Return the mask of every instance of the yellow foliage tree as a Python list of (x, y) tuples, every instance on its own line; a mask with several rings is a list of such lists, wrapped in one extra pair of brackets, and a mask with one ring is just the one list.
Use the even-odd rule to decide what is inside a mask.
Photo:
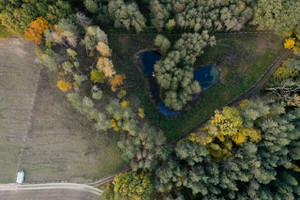
[(293, 34), (293, 31), (291, 30), (282, 34), (284, 35), (282, 36), (289, 37)]
[(248, 137), (250, 141), (256, 143), (260, 141), (261, 141), (262, 137), (261, 139), (261, 131), (252, 127), (253, 128), (248, 128), (244, 129), (245, 133)]
[(95, 53), (92, 49), (89, 53), (89, 57), (94, 57), (95, 55)]
[(115, 128), (116, 126), (116, 121), (113, 119), (109, 120), (112, 122), (111, 127), (111, 128)]
[[(197, 131), (190, 134), (187, 139), (192, 142), (195, 142), (205, 146), (209, 152), (212, 156), (218, 159), (225, 157), (230, 157), (233, 144), (240, 145), (246, 141), (250, 141), (256, 143), (261, 140), (261, 131), (253, 127), (251, 128), (246, 128), (242, 125), (243, 121), (239, 113), (239, 110), (233, 107), (229, 107), (225, 106), (222, 111), (216, 110), (214, 115), (203, 128), (201, 128)], [(250, 101), (246, 100), (240, 103), (240, 107), (246, 106)]]
[(196, 132), (191, 133), (188, 137), (188, 140), (192, 141), (190, 142), (195, 142), (200, 144), (201, 145), (206, 145), (212, 142), (214, 138), (209, 136), (203, 132), (199, 131), (201, 132), (195, 133)]
[(289, 38), (285, 40), (284, 47), (288, 49), (290, 49), (294, 48), (295, 44), (295, 38)]
[(298, 54), (300, 51), (300, 47), (299, 46), (295, 46), (293, 49), (293, 53), (296, 54)]
[(96, 47), (97, 51), (101, 53), (102, 56), (106, 57), (110, 57), (111, 55), (111, 50), (108, 46), (108, 45), (103, 42), (99, 42)]
[(122, 108), (127, 108), (129, 105), (129, 101), (124, 100), (120, 103)]
[(242, 126), (243, 121), (239, 113), (239, 110), (235, 108), (231, 107), (225, 106), (222, 111), (217, 110), (215, 111), (215, 115), (211, 118), (203, 129), (203, 131), (208, 133), (211, 136), (227, 136), (227, 135), (231, 136), (237, 133), (239, 128), (243, 127)]
[[(207, 149), (210, 155), (211, 155), (216, 158), (217, 158), (221, 159), (219, 158), (230, 157), (232, 155), (230, 151), (230, 149), (226, 148), (221, 148), (220, 145), (213, 143), (209, 143), (211, 144), (207, 145)], [(230, 142), (227, 146), (230, 148), (231, 148)]]
[(29, 24), (29, 28), (26, 30), (25, 31), (25, 38), (26, 40), (35, 42), (36, 44), (40, 44), (41, 42), (42, 37), (45, 32), (45, 30), (49, 28), (50, 24), (49, 23), (46, 19), (42, 17), (38, 17), (37, 19), (33, 21)]
[(120, 96), (121, 94), (123, 98), (124, 97), (127, 95), (127, 91), (125, 90), (120, 90)]
[(119, 199), (142, 200), (148, 200), (153, 199), (152, 192), (153, 194), (153, 187), (151, 183), (151, 173), (142, 171), (143, 172), (127, 172), (119, 174), (115, 177), (112, 183), (112, 189), (115, 194), (116, 194), (115, 197), (120, 195), (117, 195), (117, 193), (121, 194), (121, 196), (123, 196), (126, 198), (116, 198)]
[(232, 140), (238, 145), (239, 145), (245, 142), (247, 139), (246, 135), (241, 132), (237, 134), (233, 136), (232, 135)]
[(102, 74), (104, 73), (97, 70), (98, 69), (93, 69), (91, 72), (91, 81), (93, 81), (95, 83), (103, 83), (105, 78), (104, 74)]
[(57, 87), (64, 92), (69, 91), (67, 90), (72, 89), (72, 83), (63, 81), (64, 80), (59, 80), (57, 83)]
[(284, 62), (281, 66), (277, 69), (273, 75), (274, 77), (282, 79), (286, 79), (288, 78), (297, 76), (299, 73), (299, 71), (295, 69), (291, 69), (286, 66)]
[(138, 108), (138, 115), (140, 118), (144, 118), (145, 116), (144, 109), (142, 108)]
[(291, 169), (296, 172), (300, 172), (300, 167), (297, 165), (293, 163), (292, 162), (290, 169)]
[(294, 94), (293, 96), (288, 98), (287, 101), (287, 105), (292, 106), (300, 107), (300, 95), (298, 94)]

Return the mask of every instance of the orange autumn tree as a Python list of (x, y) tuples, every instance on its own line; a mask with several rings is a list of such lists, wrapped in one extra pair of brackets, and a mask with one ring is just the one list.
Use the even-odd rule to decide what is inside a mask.
[(64, 80), (60, 80), (57, 82), (57, 86), (61, 91), (65, 92), (69, 90), (70, 89), (72, 89), (72, 83), (63, 81)]
[(125, 78), (125, 75), (118, 75), (120, 74), (116, 75), (109, 79), (109, 83), (111, 84), (111, 89), (114, 93), (116, 91), (118, 86), (122, 85)]
[(38, 17), (37, 19), (33, 21), (29, 24), (29, 28), (26, 30), (25, 31), (25, 38), (26, 40), (35, 42), (36, 44), (40, 44), (42, 40), (42, 37), (46, 29), (48, 29), (50, 25), (48, 21), (44, 18), (42, 17)]

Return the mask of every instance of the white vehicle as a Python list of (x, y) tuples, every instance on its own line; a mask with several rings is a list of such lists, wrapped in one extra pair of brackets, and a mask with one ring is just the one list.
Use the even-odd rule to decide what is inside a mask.
[(23, 183), (24, 182), (25, 172), (23, 171), (19, 171), (17, 174), (16, 184), (17, 183)]

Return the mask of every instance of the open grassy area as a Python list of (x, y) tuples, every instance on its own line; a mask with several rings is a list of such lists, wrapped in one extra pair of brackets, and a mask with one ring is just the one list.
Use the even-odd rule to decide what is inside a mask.
[(33, 114), (31, 128), (28, 136), (26, 148), (22, 160), (21, 168), (25, 169), (27, 174), (26, 181), (50, 181), (65, 180), (75, 182), (84, 182), (90, 179), (91, 180), (105, 176), (118, 170), (123, 163), (121, 158), (119, 150), (116, 144), (118, 138), (108, 133), (99, 133), (93, 129), (93, 124), (88, 121), (86, 117), (75, 111), (65, 96), (56, 86), (56, 79), (55, 74), (47, 74), (42, 72), (39, 87), (37, 92), (36, 101), (33, 108)]
[(34, 53), (29, 53), (34, 50), (34, 46), (27, 42), (22, 42), (16, 39), (12, 39), (8, 40), (0, 40), (0, 169), (0, 182), (14, 182), (18, 168), (19, 156), (25, 140), (30, 123), (30, 117), (35, 95), (35, 91), (38, 85), (39, 73), (40, 70), (38, 65), (34, 64)]
[[(249, 34), (221, 34), (217, 35), (217, 44), (214, 48), (208, 47), (203, 51), (205, 52), (197, 61), (196, 66), (202, 66), (208, 64), (215, 64), (222, 69), (222, 80), (217, 84), (208, 90), (204, 92), (195, 105), (190, 105), (185, 109), (188, 110), (176, 118), (172, 119), (167, 119), (162, 116), (157, 109), (157, 105), (151, 100), (150, 102), (145, 80), (139, 72), (133, 58), (133, 54), (145, 48), (153, 48), (153, 39), (156, 35), (113, 34), (109, 35), (109, 44), (113, 50), (114, 60), (115, 64), (119, 71), (127, 75), (128, 83), (127, 88), (132, 96), (138, 97), (140, 105), (144, 107), (147, 119), (153, 124), (163, 130), (169, 139), (174, 140), (196, 127), (212, 115), (215, 109), (223, 107), (251, 88), (271, 65), (280, 53), (282, 46), (281, 38), (267, 33), (261, 33), (257, 34), (251, 33)], [(174, 39), (179, 36), (174, 35)]]
[(116, 145), (118, 138), (113, 134), (96, 132), (93, 128), (92, 123), (89, 123), (86, 117), (75, 111), (68, 101), (63, 93), (56, 86), (56, 77), (54, 73), (49, 73), (38, 65), (34, 64), (35, 57), (34, 52), (35, 46), (30, 43), (15, 39), (0, 40), (0, 73), (0, 114), (0, 183), (14, 182), (17, 171), (24, 169), (26, 173), (25, 182), (61, 181), (85, 182), (97, 179), (112, 173), (119, 169), (123, 164), (118, 147)]

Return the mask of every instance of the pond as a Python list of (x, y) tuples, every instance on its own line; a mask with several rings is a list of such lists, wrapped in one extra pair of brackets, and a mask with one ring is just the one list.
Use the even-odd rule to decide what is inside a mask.
[[(158, 83), (157, 83), (155, 78), (153, 75), (154, 69), (154, 65), (157, 61), (161, 59), (161, 55), (157, 52), (152, 50), (141, 53), (141, 59), (142, 63), (141, 67), (145, 76), (147, 77), (152, 95), (155, 99), (157, 101), (159, 110), (163, 116), (170, 117), (174, 117), (180, 114), (182, 112), (178, 111), (173, 111), (166, 107), (162, 102), (160, 98), (160, 92)], [(207, 89), (218, 82), (220, 73), (217, 67), (213, 65), (208, 65), (206, 66), (200, 67), (195, 70), (194, 71), (194, 80), (196, 80), (200, 83), (201, 87), (201, 91), (203, 91)], [(194, 101), (200, 96), (201, 92), (197, 94), (196, 94), (192, 101)]]
[(153, 74), (154, 69), (154, 65), (156, 62), (157, 61), (161, 59), (161, 55), (156, 51), (146, 51), (141, 54), (142, 64), (143, 71), (145, 76), (152, 76)]

